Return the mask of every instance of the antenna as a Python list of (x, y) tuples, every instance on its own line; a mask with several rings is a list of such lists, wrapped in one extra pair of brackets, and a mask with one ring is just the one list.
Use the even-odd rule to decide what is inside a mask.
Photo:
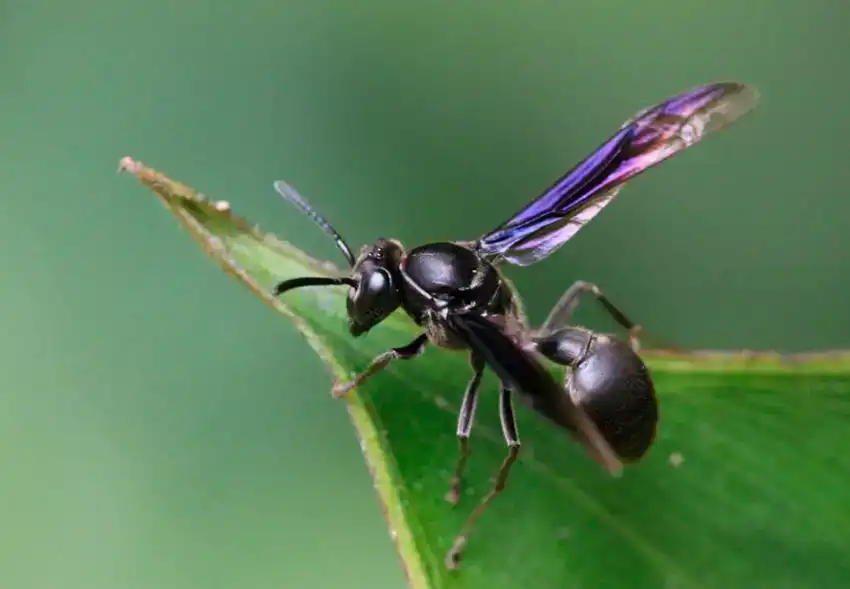
[(353, 267), (355, 263), (355, 258), (349, 246), (341, 236), (326, 219), (319, 214), (292, 186), (281, 180), (277, 180), (273, 185), (278, 194), (286, 200), (297, 207), (300, 211), (311, 219), (327, 234), (333, 238), (337, 246), (346, 258), (349, 266)]
[(281, 282), (274, 288), (274, 296), (278, 296), (290, 290), (303, 287), (341, 285), (347, 285), (351, 287), (357, 287), (357, 281), (351, 278), (345, 277), (335, 278), (337, 277), (298, 277)]

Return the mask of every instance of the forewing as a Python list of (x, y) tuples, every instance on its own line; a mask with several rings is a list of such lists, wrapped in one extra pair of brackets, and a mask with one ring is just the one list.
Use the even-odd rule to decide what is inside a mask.
[(625, 123), (622, 128), (592, 154), (562, 177), (522, 210), (477, 242), (478, 251), (493, 262), (506, 261), (523, 267), (546, 257), (559, 248), (600, 212), (612, 200), (627, 181), (726, 126), (755, 107), (760, 99), (754, 87), (734, 82), (720, 82), (694, 88), (670, 98), (659, 104), (641, 111)]
[(497, 325), (486, 318), (473, 314), (455, 315), (449, 314), (447, 321), (450, 327), (461, 336), (473, 352), (479, 354), (500, 379), (518, 393), (526, 404), (558, 425), (574, 431), (589, 453), (614, 475), (619, 475), (623, 466), (616, 454), (584, 411), (573, 403), (569, 395), (561, 388), (548, 371), (532, 356), (521, 348)]

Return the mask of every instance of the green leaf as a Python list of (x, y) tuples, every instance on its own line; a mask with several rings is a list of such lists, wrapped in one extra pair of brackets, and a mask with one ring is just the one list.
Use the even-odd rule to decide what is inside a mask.
[[(455, 508), (443, 500), (457, 455), (455, 410), (471, 373), (464, 355), (431, 348), (419, 359), (395, 364), (349, 396), (345, 401), (412, 588), (514, 588), (791, 589), (845, 587), (850, 577), (850, 493), (847, 489), (850, 455), (846, 425), (850, 412), (850, 354), (838, 352), (793, 356), (728, 352), (645, 353), (661, 397), (660, 434), (648, 457), (618, 479), (611, 477), (564, 434), (518, 407), (522, 452), (507, 487), (475, 529), (459, 571), (447, 572), (442, 561), (465, 517), (485, 492), (506, 451), (498, 427), (495, 377), (485, 377), (464, 496)], [(354, 340), (347, 335), (343, 288), (295, 289), (278, 302), (267, 293), (278, 280), (301, 275), (339, 274), (332, 265), (319, 262), (234, 215), (226, 203), (210, 201), (194, 190), (126, 157), (121, 163), (155, 193), (211, 258), (294, 324), (327, 365), (332, 377), (349, 377), (386, 348), (409, 342), (416, 333), (415, 326), (399, 312), (362, 339)]]

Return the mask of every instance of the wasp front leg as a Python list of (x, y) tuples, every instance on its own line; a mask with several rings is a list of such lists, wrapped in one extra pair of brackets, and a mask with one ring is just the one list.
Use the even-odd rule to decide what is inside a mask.
[(370, 378), (385, 369), (393, 360), (407, 360), (417, 357), (423, 353), (428, 341), (427, 335), (423, 333), (418, 336), (410, 343), (404, 346), (396, 348), (392, 348), (376, 357), (372, 360), (365, 370), (355, 376), (351, 381), (345, 382), (337, 382), (333, 387), (331, 393), (333, 397), (338, 398), (345, 396), (348, 392), (361, 385)]

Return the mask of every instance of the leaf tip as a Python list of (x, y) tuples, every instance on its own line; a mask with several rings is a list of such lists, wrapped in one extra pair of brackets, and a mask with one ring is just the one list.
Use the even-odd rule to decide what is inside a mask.
[(145, 165), (135, 160), (129, 156), (124, 156), (119, 162), (117, 173), (129, 172), (134, 175), (138, 174)]

